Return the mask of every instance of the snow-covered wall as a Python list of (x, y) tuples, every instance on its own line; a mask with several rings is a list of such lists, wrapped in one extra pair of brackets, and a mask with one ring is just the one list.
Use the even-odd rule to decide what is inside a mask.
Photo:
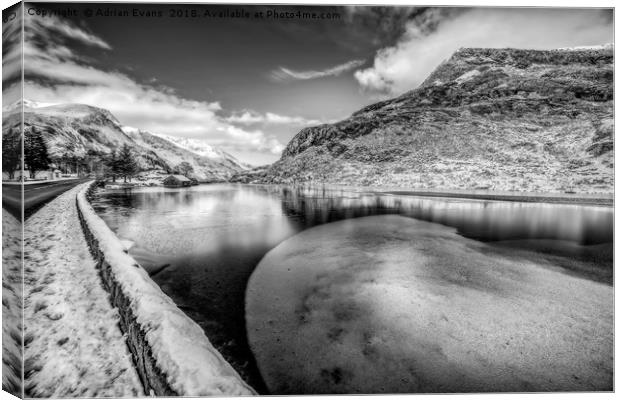
[(110, 294), (112, 304), (119, 309), (121, 317), (121, 327), (124, 333), (146, 393), (164, 396), (227, 396), (252, 395), (256, 393), (223, 358), (208, 340), (200, 326), (184, 314), (150, 277), (146, 271), (126, 252), (121, 242), (94, 210), (86, 198), (93, 187), (90, 183), (77, 195), (77, 203), (81, 224), (100, 273), (105, 288)]

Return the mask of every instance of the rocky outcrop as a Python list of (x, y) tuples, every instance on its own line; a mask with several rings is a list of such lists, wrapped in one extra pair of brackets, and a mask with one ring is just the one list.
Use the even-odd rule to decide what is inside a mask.
[(374, 104), (362, 109), (343, 121), (303, 129), (288, 144), (280, 160), (263, 173), (254, 173), (253, 181), (277, 183), (313, 182), (434, 189), (480, 189), (553, 192), (610, 192), (613, 188), (613, 48), (604, 47), (599, 49), (569, 50), (461, 49), (434, 71), (419, 87), (396, 98)]

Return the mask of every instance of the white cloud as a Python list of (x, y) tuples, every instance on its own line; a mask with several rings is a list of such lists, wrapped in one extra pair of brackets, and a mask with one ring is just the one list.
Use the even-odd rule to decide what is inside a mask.
[[(239, 139), (237, 146), (233, 145), (231, 146), (237, 150), (247, 149), (246, 144), (250, 144), (252, 148), (254, 148), (260, 151), (267, 151), (273, 154), (280, 154), (284, 148), (284, 147), (278, 140), (273, 137), (266, 137), (261, 130), (249, 131), (244, 130), (231, 125), (226, 125), (218, 128), (218, 130), (222, 131), (235, 138)], [(224, 146), (223, 142), (220, 146)]]
[(596, 45), (613, 41), (613, 30), (611, 18), (604, 11), (595, 9), (551, 9), (529, 8), (516, 9), (504, 8), (474, 8), (462, 13), (445, 18), (442, 14), (437, 14), (436, 28), (430, 31), (422, 29), (413, 22), (408, 24), (406, 32), (395, 46), (380, 50), (376, 55), (373, 67), (355, 72), (355, 77), (364, 89), (394, 95), (416, 88), (443, 60), (448, 58), (458, 49), (464, 47), (483, 47), (498, 48), (505, 47), (543, 49), (584, 45)]
[[(124, 124), (167, 135), (203, 139), (226, 150), (235, 149), (266, 153), (279, 154), (284, 147), (274, 136), (268, 135), (259, 130), (247, 131), (232, 125), (217, 113), (223, 110), (218, 102), (197, 101), (180, 97), (170, 88), (142, 84), (120, 72), (103, 70), (88, 64), (78, 55), (62, 44), (68, 38), (103, 49), (110, 49), (110, 45), (102, 39), (58, 18), (52, 23), (27, 24), (27, 35), (31, 39), (25, 49), (27, 79), (25, 83), (24, 97), (38, 102), (61, 103), (80, 103), (108, 109)], [(39, 47), (38, 43), (49, 44), (44, 48)]]
[(248, 125), (263, 123), (265, 118), (262, 114), (254, 113), (249, 111), (245, 111), (242, 113), (238, 113), (234, 114), (227, 118), (228, 122), (241, 124)]
[(22, 91), (21, 82), (13, 84), (9, 86), (3, 84), (2, 97), (3, 110), (9, 108), (14, 104), (22, 99)]
[(246, 110), (241, 113), (233, 113), (230, 117), (226, 118), (227, 122), (245, 125), (262, 124), (285, 125), (295, 125), (299, 126), (316, 125), (323, 123), (318, 120), (304, 118), (297, 116), (286, 116), (268, 112), (264, 114)]
[(353, 60), (322, 70), (297, 71), (281, 66), (270, 73), (273, 80), (277, 81), (306, 80), (315, 79), (330, 76), (336, 76), (359, 67), (364, 64), (365, 60)]

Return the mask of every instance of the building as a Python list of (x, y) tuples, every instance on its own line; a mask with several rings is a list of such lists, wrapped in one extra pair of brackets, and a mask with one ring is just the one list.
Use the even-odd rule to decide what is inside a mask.
[[(68, 175), (63, 173), (57, 169), (51, 169), (36, 171), (34, 178), (30, 178), (30, 171), (26, 169), (22, 172), (25, 180), (34, 180), (43, 181), (58, 180), (62, 178), (78, 178), (77, 174)], [(2, 181), (21, 181), (22, 170), (20, 169), (15, 170), (13, 179), (9, 179), (8, 173), (3, 171), (2, 174)]]
[(192, 183), (190, 179), (182, 175), (170, 175), (163, 180), (163, 185), (167, 187), (187, 187), (191, 186)]

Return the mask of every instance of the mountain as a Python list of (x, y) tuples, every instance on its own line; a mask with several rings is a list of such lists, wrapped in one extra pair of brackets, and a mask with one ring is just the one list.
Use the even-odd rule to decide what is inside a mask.
[(210, 145), (206, 142), (204, 140), (176, 137), (160, 134), (155, 134), (155, 135), (175, 144), (177, 146), (204, 157), (214, 160), (220, 160), (221, 162), (229, 164), (234, 167), (244, 170), (252, 168), (247, 164), (241, 162), (233, 156), (217, 148)]
[(196, 177), (199, 181), (221, 181), (228, 180), (234, 173), (246, 169), (231, 155), (219, 149), (213, 148), (212, 153), (200, 154), (177, 144), (174, 137), (156, 134), (146, 131), (125, 126), (121, 128), (123, 132), (131, 138), (140, 146), (160, 156), (167, 164), (173, 168), (183, 162), (187, 162), (192, 166), (193, 170), (192, 176)]
[[(74, 157), (90, 160), (103, 157), (127, 143), (136, 156), (136, 160), (141, 170), (159, 170), (170, 171), (182, 162), (188, 162), (193, 168), (193, 176), (200, 181), (226, 181), (235, 173), (241, 171), (243, 167), (232, 161), (235, 158), (218, 149), (213, 149), (215, 156), (211, 156), (198, 154), (176, 144), (172, 141), (163, 138), (149, 132), (123, 126), (108, 110), (81, 104), (61, 104), (48, 106), (29, 101), (24, 101), (24, 129), (26, 133), (36, 131), (41, 133), (51, 159), (70, 159)], [(17, 103), (13, 106), (4, 109), (3, 128), (3, 138), (19, 133), (21, 103)]]
[(265, 169), (239, 173), (234, 181), (273, 183), (308, 182), (434, 189), (480, 189), (543, 192), (613, 192), (613, 46), (601, 47), (552, 50), (485, 49), (461, 49), (441, 65), (417, 88), (398, 97), (365, 107), (343, 121), (302, 129), (287, 145), (280, 160)]
[(23, 108), (30, 108), (30, 109), (50, 106), (57, 105), (54, 103), (48, 103), (38, 102), (26, 99), (22, 99), (24, 100), (19, 100), (13, 103), (3, 107), (2, 111), (5, 113), (20, 112), (23, 103)]

